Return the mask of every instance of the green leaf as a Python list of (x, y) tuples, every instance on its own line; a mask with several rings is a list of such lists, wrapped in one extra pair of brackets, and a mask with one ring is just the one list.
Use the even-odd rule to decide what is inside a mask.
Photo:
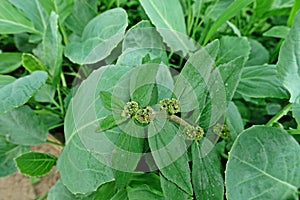
[(284, 40), (287, 36), (290, 30), (290, 28), (286, 26), (274, 26), (267, 31), (263, 33), (263, 36), (268, 37), (283, 38)]
[(17, 169), (15, 165), (14, 158), (23, 153), (29, 151), (29, 147), (27, 146), (18, 145), (8, 142), (4, 136), (0, 136), (0, 177), (6, 176), (16, 171)]
[(229, 155), (229, 159), (227, 163), (225, 177), (227, 190), (226, 195), (228, 199), (249, 199), (253, 198), (260, 199), (298, 199), (297, 194), (297, 190), (300, 186), (300, 156), (300, 148), (298, 142), (284, 130), (278, 128), (259, 126), (254, 126), (240, 134), (235, 142)]
[(133, 174), (130, 180), (129, 186), (133, 188), (137, 187), (141, 185), (147, 185), (151, 186), (151, 189), (156, 191), (156, 193), (162, 193), (161, 183), (160, 180), (160, 176), (154, 172), (152, 173), (137, 173)]
[(22, 63), (21, 58), (22, 54), (20, 53), (0, 53), (0, 73), (3, 74), (9, 73), (12, 72), (21, 66)]
[(14, 7), (6, 0), (0, 0), (0, 34), (13, 34), (25, 32), (42, 34), (36, 30), (30, 20), (25, 17), (24, 14)]
[(180, 189), (177, 185), (170, 181), (169, 181), (161, 175), (160, 177), (161, 183), (161, 185), (165, 199), (168, 200), (172, 200), (176, 199), (185, 200), (189, 199), (189, 195)]
[(235, 102), (229, 102), (226, 112), (226, 123), (230, 131), (231, 135), (231, 136), (234, 140), (237, 136), (239, 134), (244, 130), (244, 126), (243, 123), (242, 118), (237, 107), (234, 103)]
[(50, 74), (53, 78), (53, 84), (55, 85), (59, 82), (62, 65), (63, 48), (62, 43), (62, 38), (58, 29), (58, 15), (53, 12), (52, 12), (49, 19), (46, 29), (43, 36), (43, 40), (41, 44), (34, 52), (41, 60), (46, 66), (47, 67)]
[(190, 40), (186, 34), (186, 27), (184, 19), (184, 16), (181, 5), (179, 0), (167, 0), (163, 1), (155, 0), (139, 0), (146, 13), (161, 35), (164, 41), (171, 49), (174, 52), (182, 51), (184, 57), (188, 53), (196, 50), (195, 44)]
[(221, 75), (224, 83), (226, 94), (226, 98), (228, 102), (232, 99), (234, 94), (241, 79), (241, 77), (244, 61), (244, 57), (241, 56), (225, 64), (222, 64), (218, 66)]
[(274, 0), (267, 0), (259, 1), (261, 0), (256, 0), (255, 2), (256, 4), (254, 11), (253, 9), (254, 14), (253, 12), (253, 18), (258, 19), (260, 19), (264, 17), (264, 13), (265, 14), (271, 9), (272, 5), (274, 2)]
[(0, 97), (1, 101), (0, 106), (0, 113), (4, 113), (9, 111), (26, 103), (38, 90), (40, 88), (44, 85), (47, 79), (47, 72), (37, 71), (35, 72), (34, 72), (30, 75), (20, 78), (9, 84), (5, 86), (0, 89)]
[(158, 168), (161, 172), (165, 178), (174, 183), (184, 191), (189, 194), (193, 193), (190, 176), (190, 171), (188, 163), (188, 159), (186, 151), (186, 145), (183, 137), (178, 134), (179, 129), (169, 121), (165, 121), (165, 123), (163, 126), (164, 120), (157, 117), (151, 126), (151, 123), (148, 130), (149, 134), (148, 140), (152, 155)]
[(72, 62), (80, 64), (90, 64), (95, 63), (107, 57), (123, 38), (127, 24), (127, 15), (125, 11), (121, 8), (116, 8), (107, 11), (99, 15), (91, 20), (85, 27), (80, 41), (76, 42), (70, 42), (66, 47), (65, 52), (65, 56), (69, 58)]
[(42, 86), (40, 90), (35, 94), (34, 99), (38, 102), (48, 103), (52, 103), (54, 102), (55, 88), (51, 85), (47, 84), (43, 86)]
[(242, 64), (243, 65), (244, 63), (248, 58), (250, 51), (250, 46), (248, 41), (247, 38), (243, 37), (223, 36), (220, 40), (220, 46), (216, 62), (217, 67), (218, 65), (228, 63), (235, 59), (239, 57), (243, 57), (244, 61)]
[(275, 98), (288, 98), (289, 96), (287, 92), (280, 83), (278, 79), (276, 66), (272, 65), (263, 65), (261, 66), (255, 66), (245, 67), (243, 70), (241, 80), (239, 86), (238, 84), (237, 93), (238, 93), (244, 96), (255, 98), (266, 98), (270, 97)]
[[(140, 160), (143, 152), (144, 146), (144, 138), (138, 138), (133, 136), (126, 133), (121, 133), (116, 143), (116, 146), (112, 154), (112, 162), (113, 168), (115, 165), (117, 169), (122, 169), (122, 171), (118, 170), (114, 171), (116, 182), (116, 187), (120, 189), (124, 188), (128, 184), (130, 180), (129, 180), (133, 173), (137, 167), (138, 163)], [(131, 133), (129, 134), (133, 134), (135, 133)]]
[(13, 110), (4, 114), (0, 114), (0, 135), (6, 136), (8, 141), (15, 144), (30, 145), (40, 144), (45, 142), (48, 134), (46, 126), (42, 122), (40, 118), (27, 106), (23, 106)]
[(38, 71), (39, 70), (43, 71), (47, 71), (47, 69), (43, 63), (37, 58), (33, 55), (29, 53), (23, 53), (22, 56), (22, 64), (24, 68), (30, 72)]
[(31, 176), (42, 176), (48, 173), (56, 163), (57, 158), (54, 155), (37, 152), (27, 152), (15, 158), (15, 161), (17, 166), (21, 173)]
[(50, 1), (38, 0), (45, 10), (46, 10), (49, 16), (52, 11), (54, 11), (59, 17), (60, 24), (61, 23), (63, 23), (67, 17), (71, 14), (72, 10), (73, 10), (74, 0), (55, 0)]
[(85, 194), (92, 191), (95, 191), (97, 188), (105, 183), (112, 181), (114, 178), (113, 172), (109, 166), (107, 166), (94, 157), (86, 148), (82, 143), (80, 138), (78, 135), (74, 135), (69, 143), (64, 148), (58, 160), (57, 167), (60, 172), (62, 182), (73, 194), (80, 193)]
[[(181, 108), (182, 116), (184, 118), (187, 114), (188, 120), (192, 123), (197, 122), (204, 127), (208, 127), (212, 125), (218, 121), (221, 116), (225, 113), (226, 105), (226, 92), (222, 78), (219, 71), (215, 66), (214, 58), (210, 56), (216, 53), (214, 52), (209, 52), (211, 48), (207, 49), (201, 49), (192, 55), (186, 63), (180, 74), (177, 76), (175, 85), (174, 90), (175, 97), (179, 100)], [(190, 111), (194, 111), (190, 117), (187, 113), (192, 112)]]
[(216, 21), (226, 10), (233, 2), (235, 0), (223, 0), (221, 1), (215, 1), (217, 2), (213, 4), (208, 7), (205, 12), (206, 12), (205, 17), (207, 17), (213, 20), (214, 21)]
[(111, 200), (128, 200), (128, 197), (127, 190), (119, 190), (112, 198)]
[(299, 85), (300, 79), (300, 40), (298, 40), (300, 33), (300, 24), (296, 22), (300, 21), (300, 13), (299, 11), (295, 18), (294, 22), (288, 35), (285, 40), (280, 49), (278, 61), (277, 65), (278, 75), (281, 82), (285, 88), (289, 91), (290, 95), (290, 102), (294, 102), (298, 100), (300, 102), (300, 89)]
[(60, 178), (55, 184), (49, 191), (47, 197), (48, 200), (55, 200), (60, 199), (69, 200), (80, 199), (78, 198), (68, 190), (62, 182)]
[(0, 89), (5, 86), (15, 81), (16, 79), (14, 77), (7, 75), (0, 75)]
[(269, 53), (267, 49), (260, 43), (257, 41), (252, 39), (248, 39), (251, 47), (251, 49), (250, 53), (249, 58), (246, 63), (245, 66), (248, 66), (261, 65), (265, 64), (269, 62)]
[(160, 194), (158, 194), (151, 190), (151, 189), (152, 188), (147, 185), (143, 185), (133, 188), (128, 188), (127, 190), (128, 194), (128, 198), (131, 200), (149, 199), (162, 200), (164, 199), (162, 195)]
[(224, 194), (224, 186), (221, 169), (221, 164), (220, 159), (216, 150), (213, 145), (208, 139), (200, 140), (200, 143), (196, 142), (193, 142), (192, 147), (192, 181), (194, 190), (196, 195), (196, 199), (218, 200), (217, 199), (223, 200)]
[(65, 22), (66, 26), (76, 34), (79, 36), (81, 36), (84, 28), (89, 22), (89, 21), (97, 15), (97, 9), (98, 1), (96, 0), (75, 0), (74, 3), (73, 9), (70, 15), (66, 20)]
[(293, 116), (295, 119), (298, 125), (298, 127), (296, 128), (300, 129), (300, 103), (295, 103), (297, 104), (294, 104), (292, 108)]
[(59, 171), (64, 185), (73, 193), (87, 193), (91, 191), (95, 191), (101, 185), (114, 179), (113, 171), (111, 168), (112, 152), (115, 147), (115, 143), (118, 138), (120, 131), (117, 127), (100, 133), (94, 131), (101, 121), (113, 113), (105, 108), (99, 96), (100, 91), (105, 91), (109, 92), (117, 98), (127, 102), (129, 98), (128, 89), (128, 81), (121, 78), (129, 71), (129, 68), (124, 66), (106, 66), (92, 72), (90, 76), (81, 84), (69, 105), (65, 119), (65, 133), (66, 145), (59, 158), (57, 167)]
[(127, 120), (128, 119), (120, 116), (113, 115), (109, 115), (103, 119), (100, 123), (99, 129), (98, 127), (96, 130), (97, 132), (102, 131), (102, 132), (113, 128), (119, 125)]
[(125, 103), (126, 102), (124, 102), (111, 94), (110, 92), (105, 91), (101, 91), (100, 93), (100, 97), (106, 109), (111, 110), (123, 110)]
[(48, 16), (44, 9), (38, 0), (27, 1), (19, 0), (9, 0), (10, 3), (19, 9), (22, 10), (25, 15), (33, 24), (36, 29), (40, 32), (44, 32), (45, 28), (46, 30), (46, 25), (49, 17)]
[(215, 33), (218, 29), (220, 27), (228, 20), (235, 16), (238, 13), (244, 8), (254, 1), (255, 0), (235, 0), (222, 14), (222, 15), (218, 17), (218, 18), (211, 27), (207, 34), (206, 35), (204, 42), (205, 45)]

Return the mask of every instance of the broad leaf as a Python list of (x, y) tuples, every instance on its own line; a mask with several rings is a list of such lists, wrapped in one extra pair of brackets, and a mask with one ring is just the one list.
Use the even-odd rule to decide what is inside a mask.
[(296, 100), (300, 101), (300, 89), (299, 85), (300, 81), (300, 40), (298, 39), (300, 36), (300, 24), (298, 23), (300, 19), (300, 12), (298, 12), (290, 31), (280, 49), (278, 61), (277, 65), (278, 75), (280, 80), (284, 86), (290, 93), (290, 102), (295, 102)]
[(9, 84), (5, 86), (0, 89), (0, 101), (1, 99), (0, 108), (0, 113), (4, 113), (9, 111), (26, 103), (38, 90), (40, 88), (44, 85), (47, 79), (47, 72), (37, 71), (35, 72), (34, 72), (30, 75), (20, 78)]
[(229, 155), (229, 159), (227, 164), (225, 176), (227, 189), (226, 195), (228, 199), (250, 199), (254, 198), (259, 199), (298, 199), (297, 194), (297, 190), (300, 186), (300, 156), (300, 148), (298, 142), (284, 130), (278, 128), (259, 126), (254, 126), (240, 134), (240, 135), (235, 142)]
[(227, 8), (231, 5), (234, 0), (224, 0), (220, 1), (215, 1), (217, 2), (209, 6), (206, 10), (205, 17), (207, 17), (213, 20), (214, 21), (216, 21), (221, 14), (222, 16), (222, 13), (226, 11)]
[[(139, 138), (132, 136), (132, 134), (136, 135), (135, 134), (131, 132), (130, 135), (126, 133), (121, 133), (116, 143), (116, 146), (113, 153), (112, 158), (112, 164), (119, 167), (122, 166), (122, 171), (116, 170), (114, 171), (116, 182), (116, 186), (121, 189), (122, 188), (126, 187), (126, 186), (129, 182), (130, 177), (137, 167), (138, 163), (140, 160), (143, 152), (144, 146), (144, 138)], [(134, 128), (132, 131), (134, 132)]]
[(189, 199), (189, 195), (179, 188), (177, 185), (170, 181), (163, 177), (165, 176), (161, 175), (160, 177), (162, 190), (163, 190), (164, 198), (167, 200), (172, 200), (176, 199), (185, 200)]
[(235, 0), (226, 10), (226, 11), (221, 14), (223, 15), (220, 15), (211, 27), (207, 34), (206, 35), (204, 42), (205, 45), (215, 33), (218, 29), (220, 27), (228, 20), (233, 17), (244, 8), (254, 1), (255, 0)]
[(22, 62), (22, 57), (21, 59), (22, 54), (20, 53), (0, 53), (0, 73), (3, 74), (9, 73), (12, 72), (21, 66)]
[(58, 29), (58, 15), (57, 15), (53, 12), (52, 12), (49, 19), (46, 29), (43, 36), (43, 41), (40, 46), (36, 49), (35, 48), (35, 53), (45, 64), (51, 76), (52, 76), (54, 85), (55, 85), (59, 82), (62, 65), (63, 48), (62, 43), (62, 38)]
[(107, 57), (123, 38), (125, 30), (127, 26), (127, 14), (123, 9), (119, 8), (114, 8), (116, 9), (109, 10), (99, 15), (91, 20), (85, 27), (80, 41), (74, 42), (69, 43), (66, 47), (65, 52), (65, 56), (69, 58), (72, 62), (82, 64), (90, 64), (95, 63)]
[(70, 15), (66, 20), (65, 22), (66, 26), (76, 34), (79, 36), (81, 36), (84, 28), (89, 22), (89, 21), (97, 15), (97, 7), (98, 1), (96, 0), (74, 0), (74, 4), (73, 9)]
[(22, 13), (14, 7), (6, 0), (0, 0), (0, 33), (3, 34), (13, 34), (25, 32), (42, 34), (40, 33), (42, 32), (38, 32), (34, 27), (30, 20), (23, 15), (25, 14)]
[[(241, 57), (243, 58), (243, 62), (241, 63), (242, 67), (244, 63), (248, 58), (250, 51), (250, 46), (248, 41), (247, 38), (243, 37), (223, 36), (220, 40), (220, 46), (216, 62), (216, 66), (217, 65), (228, 63), (235, 59), (239, 57)], [(231, 45), (234, 44), (236, 45)]]
[(243, 70), (241, 80), (239, 86), (238, 84), (237, 93), (238, 93), (244, 96), (255, 98), (288, 98), (289, 96), (287, 91), (283, 87), (278, 79), (276, 66), (272, 65), (264, 65), (260, 66), (255, 66), (245, 67)]
[(0, 89), (5, 86), (15, 81), (16, 80), (13, 76), (5, 75), (0, 75)]
[(205, 199), (210, 200), (215, 200), (219, 199), (222, 200), (224, 195), (224, 186), (221, 169), (221, 164), (220, 159), (217, 152), (212, 143), (211, 143), (206, 139), (199, 142), (193, 142), (192, 147), (192, 181), (197, 200)]
[(35, 95), (34, 98), (37, 102), (49, 103), (53, 103), (54, 102), (55, 88), (51, 85), (47, 84), (43, 86), (42, 87)]
[(177, 52), (182, 51), (184, 57), (188, 53), (196, 50), (195, 44), (190, 40), (186, 34), (186, 27), (184, 19), (184, 16), (181, 5), (179, 0), (166, 0), (162, 1), (156, 0), (140, 0), (141, 4), (146, 12), (151, 21), (155, 26), (163, 38), (164, 42), (170, 47), (173, 52)]
[(9, 2), (19, 9), (23, 11), (27, 18), (32, 22), (34, 26), (38, 31), (42, 32), (46, 29), (46, 25), (48, 21), (48, 17), (49, 17), (40, 3), (39, 0), (24, 1), (22, 0), (9, 0)]
[(21, 173), (31, 176), (42, 176), (48, 173), (56, 163), (57, 158), (51, 154), (47, 154), (38, 152), (27, 152), (15, 158), (15, 161), (18, 168)]
[(52, 11), (54, 11), (59, 17), (59, 19), (60, 23), (64, 22), (66, 18), (70, 15), (73, 9), (74, 1), (76, 0), (54, 0), (48, 1), (40, 0), (36, 0), (34, 1), (39, 1), (40, 3), (47, 12), (49, 16)]
[(8, 141), (15, 144), (27, 145), (31, 145), (40, 144), (45, 142), (48, 134), (46, 126), (42, 123), (41, 119), (27, 106), (23, 106), (13, 110), (4, 114), (0, 114), (0, 135), (6, 136)]
[(122, 110), (124, 108), (125, 102), (124, 102), (111, 94), (110, 92), (102, 91), (100, 93), (100, 97), (106, 109), (111, 110)]
[(157, 166), (165, 178), (174, 183), (184, 191), (189, 194), (193, 193), (190, 176), (190, 171), (188, 163), (188, 159), (186, 151), (186, 145), (183, 137), (180, 136), (179, 129), (171, 122), (156, 118), (152, 125), (150, 125), (149, 130), (149, 136), (148, 140), (152, 155), (154, 159)]
[(78, 199), (80, 198), (76, 198), (76, 196), (69, 191), (64, 185), (61, 180), (60, 178), (55, 184), (49, 191), (47, 197), (48, 200), (55, 200), (59, 199), (70, 200)]
[(245, 64), (245, 66), (248, 66), (261, 65), (265, 64), (269, 62), (269, 53), (267, 49), (260, 43), (257, 41), (252, 39), (248, 39), (251, 47), (251, 51), (250, 52), (249, 58)]
[(16, 171), (17, 169), (15, 165), (14, 158), (23, 153), (29, 151), (29, 147), (27, 146), (18, 145), (8, 142), (4, 136), (0, 136), (0, 177), (6, 176)]

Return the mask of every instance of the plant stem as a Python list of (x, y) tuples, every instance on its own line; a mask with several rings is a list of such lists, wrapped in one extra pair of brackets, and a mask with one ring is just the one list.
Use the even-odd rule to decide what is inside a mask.
[(39, 200), (43, 200), (47, 198), (48, 194), (48, 192), (42, 195), (42, 196), (37, 199)]
[(276, 122), (288, 113), (293, 105), (293, 103), (290, 103), (288, 104), (283, 108), (274, 116), (266, 123), (266, 126), (272, 126), (274, 122), (275, 123)]
[(300, 135), (300, 129), (291, 129), (287, 131), (289, 132), (287, 133), (290, 133), (292, 135)]
[(62, 97), (60, 89), (60, 84), (57, 85), (58, 98), (60, 106), (60, 108), (62, 116), (64, 116), (65, 113), (64, 108)]
[(63, 147), (66, 145), (62, 144), (61, 144), (47, 139), (46, 142), (51, 144)]

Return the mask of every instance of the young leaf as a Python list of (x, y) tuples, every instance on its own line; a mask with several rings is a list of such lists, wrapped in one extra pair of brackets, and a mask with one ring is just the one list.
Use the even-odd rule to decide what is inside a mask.
[(262, 199), (297, 199), (297, 190), (300, 186), (300, 164), (300, 148), (298, 142), (284, 130), (278, 128), (259, 126), (254, 126), (240, 134), (233, 146), (229, 155), (229, 159), (227, 163), (225, 176), (227, 189), (226, 192), (227, 199), (249, 199), (253, 198)]
[(38, 71), (39, 70), (43, 71), (47, 71), (47, 69), (41, 61), (33, 55), (29, 53), (23, 53), (22, 56), (22, 64), (24, 68), (30, 72)]
[(20, 78), (9, 84), (5, 86), (0, 89), (0, 113), (4, 113), (9, 111), (26, 103), (38, 90), (40, 88), (44, 85), (48, 77), (46, 72), (39, 71), (35, 71), (30, 75)]
[(276, 66), (272, 65), (263, 65), (261, 66), (255, 66), (245, 67), (243, 70), (241, 78), (240, 84), (238, 85), (237, 92), (238, 93), (244, 96), (255, 98), (288, 98), (289, 96), (288, 92), (283, 87), (278, 79), (277, 73)]
[(215, 33), (221, 25), (222, 25), (228, 20), (234, 16), (241, 10), (247, 6), (255, 0), (235, 0), (222, 14), (222, 15), (218, 17), (218, 18), (214, 23), (207, 34), (206, 35), (204, 42), (205, 45)]
[(127, 120), (128, 120), (127, 118), (120, 116), (119, 117), (117, 113), (116, 115), (109, 115), (100, 122), (100, 126), (95, 130), (98, 132), (100, 131), (103, 132), (107, 130), (111, 129), (121, 124)]
[(158, 200), (162, 200), (165, 198), (161, 195), (163, 194), (156, 193), (156, 191), (151, 190), (151, 186), (146, 185), (142, 185), (140, 186), (132, 188), (130, 186), (127, 190), (128, 194), (128, 198), (131, 200), (150, 199), (148, 200), (153, 199)]
[(123, 110), (125, 103), (126, 102), (124, 102), (111, 94), (110, 92), (104, 91), (100, 91), (100, 98), (103, 103), (103, 105), (104, 105), (106, 109), (114, 111), (119, 110), (117, 111)]
[(0, 53), (0, 73), (3, 74), (9, 73), (15, 70), (21, 66), (22, 62), (22, 57), (21, 59), (22, 54), (20, 53)]
[(224, 187), (222, 175), (221, 170), (221, 164), (220, 159), (217, 152), (214, 148), (212, 143), (207, 140), (203, 140), (199, 142), (193, 142), (192, 147), (192, 181), (194, 189), (196, 195), (196, 199), (200, 199), (215, 200), (219, 199), (222, 200), (224, 196)]
[(300, 101), (300, 89), (299, 85), (300, 81), (300, 40), (298, 39), (300, 36), (300, 23), (298, 23), (300, 20), (300, 13), (299, 11), (294, 20), (294, 22), (288, 35), (285, 40), (280, 49), (278, 61), (277, 65), (278, 75), (280, 80), (283, 85), (290, 93), (290, 102)]
[(186, 151), (186, 145), (183, 137), (180, 137), (178, 133), (179, 129), (174, 125), (170, 122), (166, 121), (163, 127), (160, 127), (162, 122), (154, 122), (154, 124), (149, 126), (148, 132), (156, 135), (152, 136), (149, 135), (148, 141), (151, 151), (156, 164), (161, 172), (165, 178), (174, 183), (181, 189), (189, 194), (193, 193), (192, 185), (191, 184), (190, 171), (188, 163), (188, 159)]
[(80, 64), (90, 64), (95, 63), (107, 57), (123, 38), (124, 36), (125, 30), (128, 24), (127, 19), (127, 15), (125, 11), (121, 8), (116, 8), (107, 11), (99, 15), (91, 20), (85, 27), (80, 41), (74, 42), (70, 42), (66, 47), (65, 52), (65, 56), (69, 58), (72, 62)]
[(32, 145), (44, 143), (46, 141), (48, 133), (47, 128), (42, 122), (40, 118), (27, 106), (22, 106), (4, 114), (0, 114), (0, 135), (6, 136), (8, 141), (15, 144), (28, 145)]
[(179, 188), (177, 185), (170, 181), (163, 177), (165, 176), (161, 175), (160, 177), (162, 190), (163, 190), (164, 198), (167, 200), (172, 200), (176, 199), (185, 200), (189, 199), (189, 195)]
[(163, 39), (171, 49), (174, 52), (182, 51), (184, 57), (188, 53), (196, 50), (195, 44), (190, 40), (186, 34), (186, 27), (184, 19), (184, 16), (181, 5), (179, 0), (166, 0), (162, 1), (156, 0), (140, 0), (141, 4), (146, 12), (151, 21), (155, 26), (163, 38)]
[(42, 42), (34, 52), (45, 64), (50, 74), (53, 78), (53, 84), (55, 85), (59, 82), (62, 64), (63, 49), (62, 42), (62, 38), (58, 29), (58, 15), (53, 12), (52, 12), (50, 16), (49, 21), (46, 28), (43, 36), (43, 40)]
[(0, 75), (0, 89), (6, 85), (7, 85), (15, 81), (16, 80), (13, 76), (5, 75)]
[(27, 19), (19, 10), (14, 7), (6, 0), (0, 0), (0, 34), (13, 34), (25, 32), (42, 34), (40, 33), (42, 32), (37, 31), (34, 27), (30, 20)]
[(37, 152), (27, 152), (15, 158), (15, 161), (17, 166), (21, 173), (31, 176), (42, 176), (48, 173), (56, 163), (57, 159), (56, 157), (50, 154), (48, 154)]
[(15, 163), (13, 159), (23, 153), (29, 151), (29, 146), (25, 146), (13, 144), (8, 142), (4, 136), (0, 136), (0, 177), (3, 177), (8, 175), (16, 171), (17, 169), (15, 165)]

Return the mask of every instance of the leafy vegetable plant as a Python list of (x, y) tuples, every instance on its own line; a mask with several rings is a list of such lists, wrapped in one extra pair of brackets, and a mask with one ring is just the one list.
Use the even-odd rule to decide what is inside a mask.
[[(88, 0), (42, 1), (0, 0), (0, 161), (0, 176), (6, 176), (18, 170), (29, 176), (41, 176), (47, 174), (55, 165), (60, 174), (60, 179), (45, 196), (49, 199), (173, 199), (227, 199), (231, 200), (250, 199), (298, 199), (300, 183), (300, 38), (300, 4), (298, 0), (277, 1), (273, 0), (198, 0), (134, 0), (126, 1)], [(63, 147), (59, 157), (41, 152), (30, 152), (30, 146), (47, 143)], [(57, 138), (56, 142), (50, 139), (49, 134)]]

